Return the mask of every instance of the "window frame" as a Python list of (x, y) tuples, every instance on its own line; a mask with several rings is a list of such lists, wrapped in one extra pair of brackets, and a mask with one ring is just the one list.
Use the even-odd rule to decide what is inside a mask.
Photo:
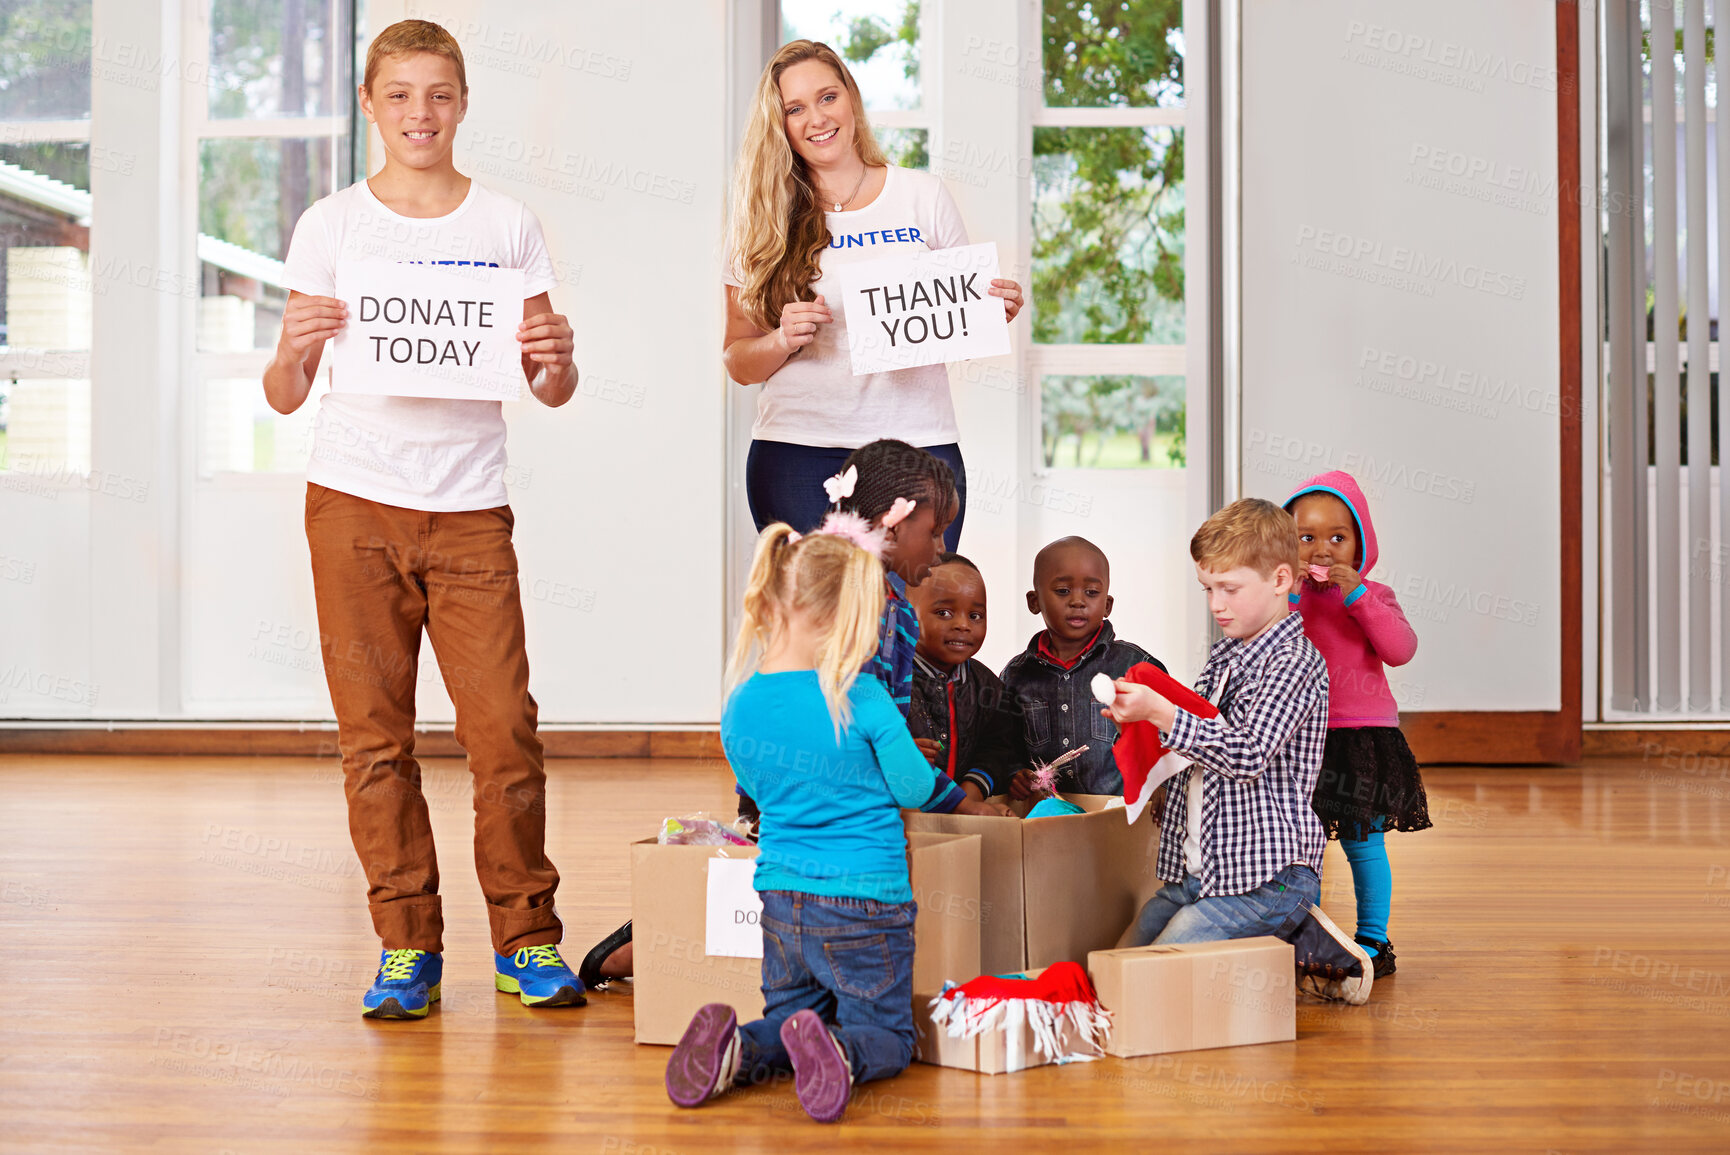
[[(199, 255), (200, 153), (206, 140), (326, 140), (333, 153), (337, 190), (356, 179), (357, 135), (366, 124), (354, 92), (359, 62), (357, 58), (359, 0), (326, 0), (331, 10), (345, 13), (348, 53), (343, 111), (335, 115), (298, 117), (211, 117), (208, 82), (213, 0), (162, 0), (182, 4), (182, 59), (205, 62), (205, 83), (188, 87), (187, 99), (181, 101), (179, 164), (184, 195), (179, 206), (181, 230), (194, 247), (187, 260), (191, 278), (201, 280), (203, 260)], [(183, 443), (187, 448), (181, 466), (189, 495), (208, 488), (273, 490), (302, 480), (303, 471), (205, 470), (208, 449), (205, 417), (214, 381), (244, 378), (261, 379), (274, 351), (268, 348), (239, 351), (205, 351), (198, 348), (199, 293), (182, 299), (177, 339), (185, 369)], [(305, 404), (316, 405), (317, 384)], [(319, 375), (328, 377), (328, 361)]]
[[(1034, 130), (1045, 127), (1110, 128), (1176, 127), (1182, 133), (1185, 151), (1185, 342), (1181, 344), (1137, 343), (1043, 344), (1028, 340), (1025, 346), (1026, 409), (1023, 415), (1027, 458), (1034, 478), (1085, 476), (1093, 488), (1117, 483), (1155, 485), (1160, 474), (1205, 476), (1209, 461), (1206, 413), (1209, 371), (1208, 271), (1213, 233), (1206, 178), (1208, 153), (1207, 0), (1183, 0), (1184, 98), (1182, 105), (1130, 107), (1103, 106), (1053, 107), (1045, 104), (1043, 0), (1025, 0), (1023, 38), (1037, 83), (1029, 82), (1030, 92), (1020, 134), (1021, 154), (1032, 160)], [(1100, 375), (1181, 376), (1186, 381), (1186, 466), (1175, 469), (1162, 467), (1134, 469), (1043, 464), (1043, 383), (1046, 376), (1096, 376)], [(1029, 270), (1028, 309), (1036, 308), (1031, 285), (1032, 239), (1031, 208), (1022, 230), (1021, 265)]]
[[(18, 349), (7, 346), (0, 347), (0, 378), (12, 383), (21, 379), (71, 381), (90, 384), (93, 347), (96, 339), (92, 333), (91, 346), (83, 349)], [(56, 144), (81, 144), (88, 148), (92, 147), (92, 120), (88, 117), (82, 119), (46, 119), (0, 120), (0, 142), (11, 145)], [(72, 471), (68, 466), (37, 480), (58, 490), (80, 488), (87, 473)], [(96, 251), (93, 236), (90, 254), (92, 277), (94, 283)], [(92, 18), (93, 44), (97, 14), (93, 6)], [(87, 226), (94, 217), (94, 203), (92, 199), (91, 215), (83, 220)], [(86, 460), (93, 454), (89, 445), (83, 447)], [(10, 468), (0, 464), (0, 473), (13, 472)]]

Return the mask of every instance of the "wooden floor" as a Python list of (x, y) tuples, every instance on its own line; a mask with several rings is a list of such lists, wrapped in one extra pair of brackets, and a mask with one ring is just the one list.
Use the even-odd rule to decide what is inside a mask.
[[(1438, 768), (1426, 772), (1436, 829), (1390, 838), (1397, 888), (1393, 933), (1401, 968), (1362, 1009), (1301, 1002), (1295, 1043), (1076, 1065), (993, 1077), (916, 1065), (901, 1078), (861, 1088), (842, 1126), (810, 1124), (785, 1086), (732, 1095), (697, 1112), (672, 1109), (660, 1086), (667, 1050), (632, 1044), (630, 991), (597, 994), (584, 1010), (533, 1013), (492, 989), (484, 916), (469, 860), (469, 789), (459, 763), (431, 763), (427, 777), (444, 864), (448, 933), (443, 1004), (422, 1024), (372, 1024), (357, 1015), (376, 957), (333, 762), (312, 760), (9, 756), (0, 760), (0, 1151), (153, 1150), (168, 1152), (508, 1151), (619, 1152), (882, 1150), (1141, 1150), (1194, 1139), (1206, 1150), (1600, 1152), (1730, 1150), (1730, 761), (1675, 758), (1592, 763), (1583, 769)], [(573, 957), (628, 916), (628, 840), (648, 835), (664, 814), (729, 806), (730, 782), (715, 763), (609, 760), (553, 765), (549, 845), (565, 879), (559, 897)], [(1349, 873), (1331, 846), (1323, 902), (1344, 926), (1353, 924)]]

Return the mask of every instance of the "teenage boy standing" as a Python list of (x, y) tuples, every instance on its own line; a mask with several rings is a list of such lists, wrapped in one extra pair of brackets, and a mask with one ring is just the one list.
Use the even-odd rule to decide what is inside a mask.
[[(443, 922), (436, 855), (414, 747), (414, 700), (422, 629), (429, 635), (457, 714), (456, 731), (475, 780), (475, 855), (495, 953), (495, 986), (532, 1006), (582, 1005), (582, 985), (558, 955), (562, 926), (553, 905), (559, 875), (544, 853), (545, 779), (535, 700), (531, 697), (505, 469), (506, 430), (500, 402), (376, 396), (342, 392), (338, 380), (317, 411), (305, 513), (325, 669), (338, 724), (351, 834), (367, 877), (369, 910), (383, 946), (378, 976), (363, 998), (363, 1014), (380, 1019), (423, 1018), (440, 995)], [(277, 350), (263, 377), (267, 399), (278, 412), (294, 412), (307, 398), (326, 342), (344, 327), (347, 309), (334, 293), (338, 262), (366, 260), (520, 268), (525, 272), (524, 320), (517, 330), (525, 376), (537, 400), (562, 406), (576, 389), (572, 328), (547, 297), (556, 280), (538, 221), (522, 203), (482, 187), (454, 169), (451, 146), (468, 104), (462, 50), (447, 31), (427, 21), (408, 20), (387, 27), (371, 44), (358, 100), (384, 145), (382, 171), (310, 206), (296, 226), (284, 268), (290, 295)]]

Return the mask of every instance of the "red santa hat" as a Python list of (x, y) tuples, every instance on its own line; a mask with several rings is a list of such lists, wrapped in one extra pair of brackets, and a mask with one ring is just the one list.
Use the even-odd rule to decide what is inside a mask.
[[(1149, 721), (1135, 721), (1124, 727), (1114, 747), (1114, 758), (1123, 780), (1123, 795), (1128, 821), (1132, 824), (1138, 820), (1158, 785), (1186, 768), (1192, 760), (1188, 756), (1169, 750), (1162, 744), (1158, 728)], [(1218, 708), (1153, 664), (1143, 662), (1131, 667), (1124, 678), (1151, 688), (1185, 711), (1203, 718), (1218, 717)]]
[[(985, 975), (947, 989), (933, 1000), (931, 1019), (953, 1038), (971, 1038), (991, 1029), (1005, 1031), (1012, 1046), (1020, 1036), (1019, 1027), (1025, 1022), (1033, 1037), (1036, 1051), (1052, 1062), (1089, 1061), (1102, 1055), (1111, 1030), (1111, 1012), (1102, 1007), (1086, 971), (1074, 961), (1058, 961), (1033, 977)], [(1062, 1039), (1067, 1023), (1086, 1052), (1062, 1052)], [(1010, 1070), (1019, 1070), (1024, 1064), (1012, 1055)]]

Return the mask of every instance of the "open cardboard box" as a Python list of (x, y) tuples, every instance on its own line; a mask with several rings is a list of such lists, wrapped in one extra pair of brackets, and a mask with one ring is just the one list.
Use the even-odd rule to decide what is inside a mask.
[[(1053, 1062), (1037, 1050), (1033, 1031), (1024, 1018), (1016, 1026), (987, 1029), (970, 1038), (956, 1038), (947, 1034), (947, 1027), (932, 1022), (932, 1004), (937, 991), (915, 985), (914, 1016), (916, 1033), (915, 1060), (925, 1063), (989, 1074), (1009, 1073)], [(1073, 1023), (1065, 1019), (1059, 1023), (1058, 1038), (1061, 1054), (1084, 1051)], [(1038, 977), (1042, 969), (1027, 973), (1028, 978)]]
[[(762, 1017), (761, 959), (708, 955), (705, 950), (708, 863), (714, 858), (755, 859), (758, 847), (659, 845), (654, 838), (632, 843), (632, 904), (634, 959), (633, 1001), (636, 1043), (675, 1045), (697, 1009), (709, 1002), (729, 1003), (743, 1023)], [(939, 989), (945, 981), (963, 982), (980, 974), (981, 880), (981, 840), (975, 836), (914, 831), (908, 835), (911, 885), (919, 909), (915, 924), (914, 990)]]
[(1014, 973), (1066, 960), (1085, 964), (1089, 952), (1116, 946), (1144, 903), (1161, 885), (1155, 874), (1159, 829), (1150, 807), (1132, 827), (1121, 808), (1105, 809), (1113, 797), (1067, 793), (1064, 797), (1088, 813), (1030, 819), (902, 811), (907, 831), (975, 835), (981, 838), (981, 959), (984, 973)]

